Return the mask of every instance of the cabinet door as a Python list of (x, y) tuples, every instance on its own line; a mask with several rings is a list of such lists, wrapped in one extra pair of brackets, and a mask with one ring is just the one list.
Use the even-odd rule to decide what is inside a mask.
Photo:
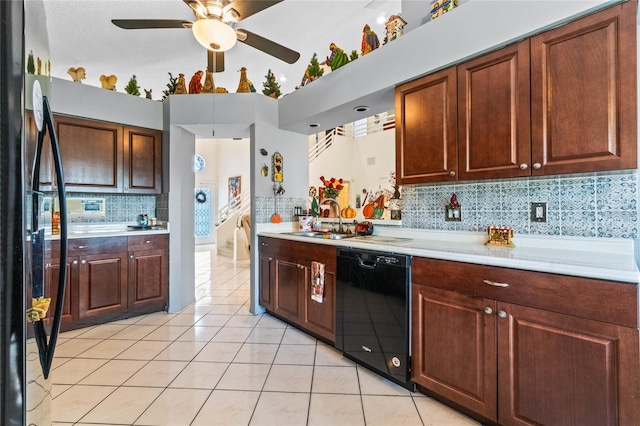
[(303, 319), (304, 303), (304, 290), (303, 285), (305, 281), (305, 269), (296, 259), (277, 256), (275, 262), (275, 279), (274, 312), (286, 319), (297, 323), (301, 323)]
[(272, 310), (274, 309), (273, 303), (275, 275), (275, 261), (273, 255), (270, 253), (265, 253), (261, 252), (259, 256), (259, 292), (260, 290), (259, 302), (265, 309)]
[(335, 343), (335, 302), (336, 296), (335, 292), (336, 282), (334, 272), (326, 269), (324, 275), (324, 286), (323, 301), (319, 302), (311, 298), (312, 294), (312, 276), (310, 267), (305, 267), (305, 276), (306, 280), (304, 284), (305, 292), (305, 306), (304, 327), (310, 331)]
[(479, 57), (458, 66), (458, 161), (459, 179), (479, 179), (530, 176), (529, 164), (531, 156), (530, 137), (530, 106), (529, 39)]
[(83, 318), (120, 312), (127, 309), (127, 253), (121, 253), (83, 256), (80, 261), (79, 276), (79, 317)]
[(412, 302), (412, 380), (430, 390), (495, 422), (497, 413), (496, 362), (496, 330), (495, 301), (479, 298), (474, 298), (456, 293), (413, 284)]
[[(67, 272), (65, 286), (65, 290), (61, 322), (61, 328), (64, 328), (77, 318), (78, 314), (77, 309), (77, 284), (78, 262), (77, 258), (68, 258), (66, 264)], [(50, 327), (53, 321), (58, 295), (58, 291), (60, 268), (60, 258), (46, 259), (44, 272), (45, 288), (45, 297), (51, 298), (50, 306), (45, 321), (45, 326)]]
[(532, 96), (532, 161), (534, 165), (533, 175), (567, 173), (632, 168), (636, 168), (637, 160), (636, 27), (637, 1), (630, 1), (541, 34), (531, 39)]
[(85, 192), (122, 192), (122, 126), (111, 123), (77, 119), (61, 116), (55, 117), (66, 186), (69, 190), (75, 190)]
[(457, 165), (456, 106), (456, 68), (452, 67), (395, 88), (396, 124), (396, 168), (398, 184), (410, 184), (456, 180)]
[(498, 303), (498, 313), (503, 313), (498, 319), (499, 423), (506, 425), (530, 425), (534, 424), (555, 425), (640, 425), (640, 382), (638, 330), (590, 320), (504, 303)]
[(129, 253), (128, 288), (128, 305), (129, 309), (163, 310), (168, 300), (168, 252), (165, 250), (149, 250), (147, 251)]
[(130, 127), (124, 127), (124, 168), (123, 172), (124, 184), (124, 191), (130, 193), (161, 193), (162, 145), (162, 139), (161, 132), (156, 130)]

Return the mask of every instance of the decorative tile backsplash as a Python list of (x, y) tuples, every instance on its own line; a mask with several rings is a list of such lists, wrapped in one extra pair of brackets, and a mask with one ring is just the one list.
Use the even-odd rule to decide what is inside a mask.
[(86, 197), (95, 198), (105, 198), (105, 209), (106, 217), (94, 219), (80, 218), (75, 219), (70, 218), (69, 222), (76, 223), (105, 222), (135, 222), (138, 214), (144, 213), (151, 217), (156, 217), (156, 195), (126, 195), (104, 194), (67, 193), (67, 197), (78, 198)]
[[(614, 237), (637, 239), (639, 234), (638, 215), (638, 179), (637, 170), (604, 175), (591, 174), (576, 176), (516, 179), (447, 184), (410, 185), (402, 187), (402, 227), (410, 228), (462, 231), (485, 231), (488, 225), (501, 225), (513, 227), (515, 233), (526, 234), (595, 237), (610, 238)], [(462, 220), (458, 222), (445, 222), (445, 207), (452, 194), (456, 194), (462, 208)], [(547, 222), (539, 223), (530, 221), (530, 202), (547, 202)]]
[(276, 211), (281, 216), (284, 222), (294, 221), (294, 208), (297, 206), (305, 206), (309, 201), (305, 198), (301, 198), (281, 197), (280, 195), (274, 203), (274, 197), (256, 197), (254, 204), (256, 219), (255, 217), (256, 223), (269, 223), (271, 218)]

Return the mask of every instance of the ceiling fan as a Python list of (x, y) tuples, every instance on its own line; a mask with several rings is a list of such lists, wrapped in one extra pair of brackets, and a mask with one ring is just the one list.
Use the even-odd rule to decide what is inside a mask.
[(208, 69), (213, 72), (224, 72), (224, 52), (232, 48), (237, 40), (290, 64), (294, 63), (301, 57), (299, 53), (268, 39), (244, 29), (233, 29), (234, 24), (283, 0), (183, 0), (192, 10), (196, 18), (195, 22), (182, 20), (162, 19), (113, 19), (112, 24), (124, 29), (153, 29), (176, 28), (190, 28), (198, 42), (207, 49)]

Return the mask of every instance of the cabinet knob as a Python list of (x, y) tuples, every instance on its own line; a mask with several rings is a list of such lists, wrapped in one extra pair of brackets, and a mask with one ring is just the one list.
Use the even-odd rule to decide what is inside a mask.
[(488, 280), (484, 280), (483, 282), (488, 285), (490, 285), (496, 287), (507, 287), (510, 285), (507, 283), (496, 282)]
[(522, 170), (526, 170), (528, 168), (528, 164), (524, 163), (520, 164), (519, 168)]
[(131, 253), (130, 258), (133, 259), (134, 257), (133, 253), (132, 255)]
[(261, 245), (261, 246), (265, 246), (265, 247), (270, 245), (267, 243), (262, 242)]
[(274, 259), (272, 257), (268, 257), (267, 259), (268, 261), (272, 261)]
[(153, 242), (149, 240), (147, 240), (146, 239), (145, 244), (149, 244)]
[(72, 263), (73, 265), (77, 265), (78, 263), (77, 259), (76, 261), (75, 259)]
[(456, 176), (456, 172), (454, 171), (450, 171), (449, 174), (449, 176), (454, 177)]
[(129, 190), (129, 187), (124, 187), (124, 190), (127, 191)]
[(493, 313), (493, 309), (490, 307), (488, 306), (484, 308), (484, 312), (487, 314), (491, 314)]
[(299, 269), (304, 269), (304, 265), (299, 264), (297, 265)]
[(83, 263), (83, 265), (87, 263), (87, 261), (83, 259), (81, 262), (82, 265)]
[(499, 310), (498, 312), (498, 316), (501, 318), (507, 318), (508, 315), (507, 314), (504, 310)]
[(86, 248), (86, 245), (79, 245), (81, 246), (77, 246), (74, 248), (78, 249), (82, 249)]
[(541, 166), (542, 168), (541, 163), (534, 163), (533, 165), (533, 169), (537, 170), (541, 168)]

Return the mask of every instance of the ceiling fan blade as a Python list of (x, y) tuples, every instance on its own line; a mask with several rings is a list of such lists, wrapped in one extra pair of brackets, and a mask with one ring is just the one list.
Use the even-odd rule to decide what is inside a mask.
[(215, 52), (207, 49), (207, 69), (213, 73), (224, 72), (224, 52)]
[(239, 18), (236, 21), (238, 22), (249, 17), (250, 16), (274, 5), (281, 2), (283, 0), (234, 0), (225, 8), (225, 12), (231, 9), (235, 9), (235, 11), (239, 14)]
[(112, 19), (111, 22), (118, 27), (129, 30), (134, 29), (153, 29), (176, 28), (189, 28), (193, 25), (192, 21), (164, 19)]
[(237, 29), (236, 32), (238, 36), (238, 41), (253, 47), (287, 63), (292, 64), (296, 62), (301, 57), (299, 53), (275, 42), (243, 29)]

